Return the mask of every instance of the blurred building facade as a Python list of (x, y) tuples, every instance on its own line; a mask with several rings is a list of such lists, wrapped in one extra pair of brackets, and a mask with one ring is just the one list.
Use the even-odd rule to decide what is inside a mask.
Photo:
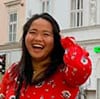
[(92, 62), (93, 68), (92, 73), (88, 81), (80, 88), (80, 92), (78, 98), (79, 99), (100, 99), (100, 93), (99, 95), (100, 89), (100, 10), (99, 12), (100, 6), (100, 0), (1, 0), (0, 3), (0, 23), (1, 21), (0, 28), (0, 35), (1, 33), (0, 40), (0, 55), (6, 55), (6, 60), (5, 64), (7, 69), (13, 62), (19, 61), (21, 55), (21, 51), (20, 44), (22, 32), (22, 28), (24, 24), (32, 15), (36, 13), (47, 12), (51, 14), (58, 22), (60, 26), (61, 30), (61, 33), (62, 37), (69, 36), (74, 36), (76, 39), (76, 41), (89, 51)]

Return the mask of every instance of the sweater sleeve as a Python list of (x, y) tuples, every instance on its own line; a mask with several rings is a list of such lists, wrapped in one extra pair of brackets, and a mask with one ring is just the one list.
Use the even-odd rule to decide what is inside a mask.
[(2, 80), (0, 84), (0, 99), (6, 99), (4, 98), (6, 93), (7, 85), (9, 81), (9, 76), (8, 71), (6, 72), (5, 73), (2, 78)]
[(6, 91), (7, 93), (7, 88), (11, 82), (11, 76), (10, 78), (11, 72), (14, 68), (15, 67), (15, 63), (11, 65), (6, 71), (2, 78), (0, 85), (0, 99), (5, 99)]
[(66, 81), (70, 86), (74, 86), (74, 87), (82, 85), (89, 77), (91, 73), (92, 69), (91, 59), (89, 57), (89, 53), (83, 48), (78, 44), (76, 43), (74, 38), (72, 37), (65, 37), (67, 38), (63, 38), (61, 41), (62, 45), (65, 50), (65, 53), (63, 57), (64, 62), (66, 66), (65, 74), (66, 80)]

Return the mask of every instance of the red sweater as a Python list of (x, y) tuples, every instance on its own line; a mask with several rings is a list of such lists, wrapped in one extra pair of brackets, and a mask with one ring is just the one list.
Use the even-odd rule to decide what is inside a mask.
[[(65, 68), (62, 68), (62, 66), (59, 66), (58, 70), (48, 79), (42, 82), (37, 85), (31, 85), (33, 86), (28, 85), (28, 86), (25, 90), (24, 83), (23, 84), (20, 93), (20, 99), (76, 99), (76, 97), (78, 93), (80, 85), (82, 85), (89, 77), (91, 73), (91, 62), (88, 56), (88, 54), (84, 49), (77, 45), (73, 43), (73, 45), (71, 45), (72, 42), (69, 43), (68, 38), (67, 39), (67, 45), (65, 44), (64, 48), (67, 49), (67, 53), (66, 50), (64, 56)], [(5, 97), (0, 99), (15, 99), (15, 93), (14, 93), (16, 86), (15, 88), (16, 80), (17, 77), (16, 76), (13, 80), (11, 76), (14, 68), (11, 68), (18, 65), (14, 64), (6, 71), (6, 72), (3, 77), (2, 82), (0, 86), (0, 97)]]
[[(20, 99), (76, 99), (75, 97), (77, 96), (79, 88), (79, 86), (76, 86), (75, 82), (76, 83), (77, 81), (77, 77), (76, 80), (74, 79), (71, 80), (72, 84), (73, 84), (75, 85), (71, 86), (70, 83), (68, 83), (67, 79), (71, 79), (69, 74), (69, 78), (68, 75), (66, 75), (65, 69), (59, 68), (55, 74), (51, 76), (48, 80), (46, 80), (35, 86), (31, 86), (29, 85), (26, 90), (24, 87), (24, 84), (23, 84), (20, 95)], [(9, 69), (8, 69), (3, 78), (0, 91), (1, 91), (1, 94), (2, 92), (5, 98), (0, 98), (1, 99), (15, 99), (10, 97), (15, 97), (14, 94), (15, 87), (16, 81), (16, 76), (15, 79), (11, 79), (10, 74), (11, 76), (11, 72), (13, 69), (11, 68)], [(83, 82), (87, 79), (83, 79), (83, 81), (81, 82)], [(83, 76), (82, 78), (84, 78)]]

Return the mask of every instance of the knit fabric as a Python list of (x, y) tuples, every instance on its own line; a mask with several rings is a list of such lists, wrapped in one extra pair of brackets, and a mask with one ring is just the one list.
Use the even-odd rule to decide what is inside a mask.
[[(24, 83), (23, 85), (20, 92), (20, 99), (75, 99), (76, 96), (78, 91), (78, 87), (69, 87), (69, 86), (66, 81), (65, 76), (64, 69), (60, 68), (59, 68), (57, 72), (47, 80), (44, 81), (34, 86), (28, 85), (28, 86), (25, 90)], [(5, 98), (3, 99), (16, 99), (14, 98), (15, 96), (15, 87), (17, 82), (16, 81), (16, 76), (15, 79), (11, 79), (10, 74), (11, 76), (11, 71), (14, 69), (10, 68), (12, 69), (9, 69), (6, 73), (3, 78), (3, 81), (1, 85), (1, 92), (4, 96)]]
[[(91, 73), (92, 68), (91, 67), (91, 62), (88, 56), (89, 56), (88, 52), (84, 49), (78, 45), (73, 41), (73, 38), (66, 38), (61, 40), (62, 44), (65, 50), (65, 53), (63, 58), (65, 65), (65, 66), (63, 65), (59, 66), (58, 70), (49, 78), (48, 79), (41, 82), (36, 85), (28, 85), (26, 89), (24, 84), (24, 82), (20, 91), (20, 99), (76, 99), (77, 93), (78, 95), (79, 87), (79, 86), (83, 84), (89, 77)], [(15, 95), (16, 83), (18, 84), (17, 80), (16, 82), (17, 76), (13, 79), (12, 79), (11, 75), (13, 70), (16, 65), (17, 64), (13, 64), (6, 72), (4, 76), (3, 77), (2, 82), (0, 86), (0, 97), (3, 97), (1, 99), (15, 99)]]

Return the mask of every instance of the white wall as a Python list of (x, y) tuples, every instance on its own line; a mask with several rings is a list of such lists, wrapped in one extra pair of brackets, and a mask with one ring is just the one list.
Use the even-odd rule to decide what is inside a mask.
[[(52, 14), (57, 21), (60, 26), (61, 29), (65, 29), (67, 26), (67, 21), (68, 19), (66, 15), (69, 14), (67, 12), (70, 8), (71, 7), (67, 6), (68, 4), (68, 0), (59, 0), (59, 3), (58, 0), (54, 0), (56, 1), (52, 3), (54, 3), (53, 6), (54, 4), (54, 8), (53, 10), (52, 8), (53, 12)], [(69, 16), (68, 15), (68, 17), (69, 17)]]
[(10, 50), (5, 50), (1, 51), (3, 50), (0, 51), (0, 55), (5, 54), (6, 54), (6, 68), (7, 68), (12, 64), (15, 62), (18, 62), (19, 61), (21, 56), (21, 52), (20, 49), (8, 49)]
[(90, 26), (78, 28), (69, 29), (63, 30), (61, 31), (64, 32), (60, 35), (65, 36), (74, 36), (75, 37), (77, 41), (91, 40), (93, 40), (100, 39), (100, 25), (96, 25), (98, 26), (94, 25), (94, 26)]
[(29, 16), (32, 15), (36, 13), (40, 13), (41, 11), (40, 7), (41, 8), (40, 0), (26, 0), (26, 18), (27, 18), (31, 17)]
[(97, 24), (100, 24), (100, 0), (97, 0)]

